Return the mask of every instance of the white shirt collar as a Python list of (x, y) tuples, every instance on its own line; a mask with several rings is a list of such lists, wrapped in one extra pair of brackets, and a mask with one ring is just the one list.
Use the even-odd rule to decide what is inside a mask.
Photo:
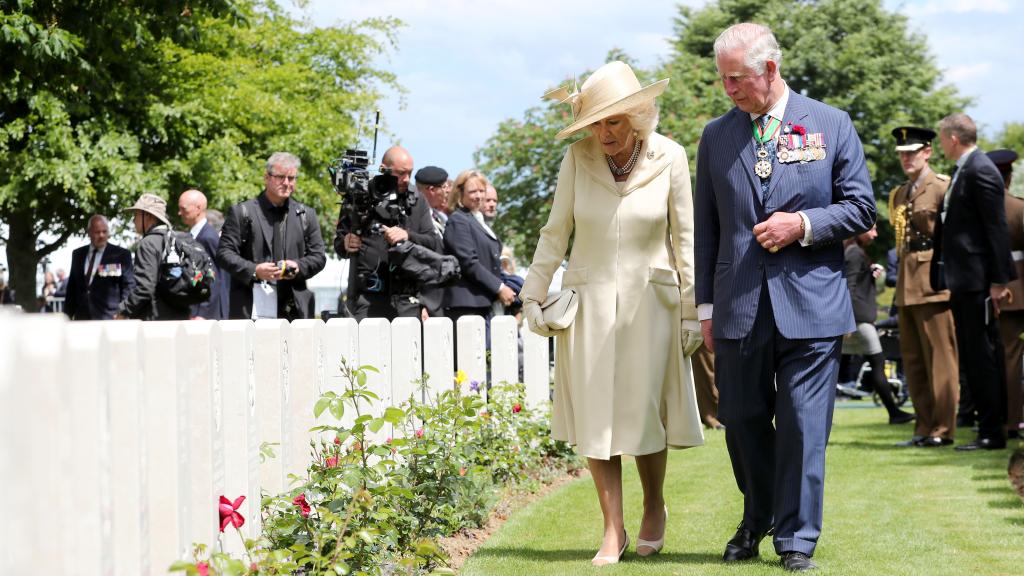
[(977, 145), (972, 145), (963, 152), (961, 156), (957, 159), (956, 164), (957, 168), (962, 168), (970, 154), (977, 149)]
[[(790, 94), (790, 90), (786, 84), (785, 89), (782, 95), (779, 99), (768, 112), (770, 116), (777, 119), (781, 122), (783, 120)], [(751, 120), (757, 120), (762, 115), (754, 113), (749, 114)]]
[(190, 230), (190, 234), (193, 238), (197, 238), (199, 233), (206, 223), (207, 219), (203, 217), (193, 226), (192, 226)]

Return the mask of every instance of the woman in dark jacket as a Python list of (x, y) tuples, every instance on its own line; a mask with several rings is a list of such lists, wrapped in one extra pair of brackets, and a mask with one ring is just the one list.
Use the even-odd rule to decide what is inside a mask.
[(863, 247), (872, 242), (877, 235), (877, 229), (873, 228), (851, 239), (844, 241), (845, 275), (850, 293), (857, 330), (844, 338), (842, 350), (844, 354), (862, 355), (870, 364), (874, 390), (877, 392), (888, 413), (890, 424), (900, 424), (914, 420), (914, 415), (900, 410), (896, 404), (884, 370), (884, 356), (880, 340), (874, 323), (877, 318), (877, 290), (875, 281), (882, 271), (881, 267), (870, 262), (867, 254)]
[(449, 199), (449, 206), (452, 210), (445, 228), (444, 237), (445, 252), (458, 258), (461, 270), (461, 279), (446, 289), (444, 299), (445, 314), (455, 322), (460, 316), (477, 315), (489, 320), (497, 302), (500, 307), (511, 305), (515, 298), (515, 292), (502, 281), (500, 259), (502, 245), (500, 241), (483, 219), (480, 209), (489, 180), (477, 170), (465, 170), (455, 179)]

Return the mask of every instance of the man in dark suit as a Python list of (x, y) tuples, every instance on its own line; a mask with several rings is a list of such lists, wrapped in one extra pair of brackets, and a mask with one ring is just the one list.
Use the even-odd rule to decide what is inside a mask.
[(997, 319), (1002, 301), (1010, 296), (1008, 282), (1016, 277), (1010, 252), (1002, 176), (993, 163), (976, 145), (977, 128), (969, 115), (958, 113), (946, 117), (939, 123), (939, 138), (945, 156), (956, 163), (935, 231), (935, 254), (933, 258), (931, 280), (935, 288), (949, 287), (960, 358), (976, 408), (978, 420), (978, 436), (974, 441), (955, 447), (960, 451), (1005, 448), (1006, 393), (1001, 341)]
[(790, 90), (780, 75), (781, 50), (769, 28), (746, 22), (726, 29), (714, 43), (716, 62), (725, 92), (737, 106), (705, 127), (698, 151), (695, 217), (696, 300), (705, 342), (713, 347), (719, 399), (718, 419), (726, 426), (726, 441), (738, 487), (744, 496), (743, 519), (722, 556), (727, 563), (757, 557), (760, 539), (774, 531), (774, 547), (787, 571), (814, 569), (811, 559), (822, 525), (825, 450), (831, 428), (842, 335), (856, 328), (844, 275), (843, 240), (870, 229), (875, 219), (875, 204), (861, 144), (848, 114)]
[[(219, 234), (207, 220), (207, 199), (200, 190), (186, 190), (180, 195), (178, 203), (179, 208), (178, 213), (182, 221), (189, 229), (190, 234), (202, 245), (212, 260), (216, 261), (216, 256), (219, 245)], [(221, 288), (227, 283), (227, 279), (219, 267), (209, 300), (203, 303), (192, 306), (191, 312), (194, 319), (202, 319), (219, 320), (228, 318), (227, 293)]]
[(265, 190), (257, 197), (232, 206), (226, 217), (217, 254), (217, 263), (231, 278), (229, 317), (233, 319), (281, 318), (290, 320), (315, 317), (315, 299), (306, 282), (326, 266), (326, 254), (316, 213), (312, 208), (291, 198), (296, 188), (300, 159), (290, 153), (276, 152), (268, 158), (264, 180)]
[(72, 320), (104, 320), (113, 319), (119, 304), (131, 290), (134, 284), (133, 266), (131, 254), (128, 250), (109, 243), (109, 224), (104, 216), (97, 214), (89, 219), (87, 232), (91, 244), (73, 250), (71, 268), (67, 284), (64, 311)]
[(393, 318), (400, 317), (414, 317), (425, 319), (428, 313), (419, 296), (421, 285), (405, 277), (397, 270), (392, 270), (389, 259), (389, 248), (407, 240), (436, 252), (441, 250), (442, 240), (433, 225), (429, 206), (420, 193), (408, 187), (413, 174), (413, 159), (406, 149), (394, 145), (383, 154), (381, 168), (388, 169), (397, 180), (396, 186), (398, 195), (413, 194), (413, 202), (404, 225), (382, 226), (379, 233), (368, 233), (355, 229), (357, 224), (351, 221), (350, 215), (343, 210), (339, 217), (334, 244), (338, 256), (350, 259), (349, 285), (347, 290), (348, 306), (353, 317), (359, 320), (369, 317)]

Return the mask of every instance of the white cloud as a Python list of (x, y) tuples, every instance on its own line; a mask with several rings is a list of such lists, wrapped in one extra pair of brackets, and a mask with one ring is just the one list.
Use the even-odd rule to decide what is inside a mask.
[(946, 71), (945, 77), (948, 81), (958, 84), (976, 80), (981, 77), (986, 76), (994, 67), (991, 62), (983, 61), (965, 65), (955, 66)]
[(1013, 9), (1011, 3), (1006, 0), (973, 0), (969, 1), (959, 0), (932, 0), (917, 4), (910, 4), (905, 8), (904, 13), (913, 18), (935, 15), (981, 13), (1009, 14)]

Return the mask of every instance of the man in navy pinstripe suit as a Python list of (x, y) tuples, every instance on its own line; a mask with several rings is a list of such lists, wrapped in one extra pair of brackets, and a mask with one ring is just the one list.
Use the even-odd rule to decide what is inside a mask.
[(790, 90), (780, 76), (781, 50), (767, 27), (746, 23), (729, 27), (715, 42), (716, 62), (724, 88), (737, 107), (707, 124), (699, 145), (695, 210), (696, 297), (705, 341), (714, 346), (716, 376), (720, 394), (719, 417), (726, 427), (726, 439), (737, 484), (744, 497), (743, 518), (733, 538), (728, 542), (722, 559), (729, 562), (757, 557), (759, 541), (770, 533), (786, 570), (798, 571), (816, 568), (811, 560), (822, 524), (825, 449), (831, 427), (841, 336), (855, 329), (849, 295), (844, 281), (842, 240), (870, 229), (877, 214), (862, 147), (848, 114)]

